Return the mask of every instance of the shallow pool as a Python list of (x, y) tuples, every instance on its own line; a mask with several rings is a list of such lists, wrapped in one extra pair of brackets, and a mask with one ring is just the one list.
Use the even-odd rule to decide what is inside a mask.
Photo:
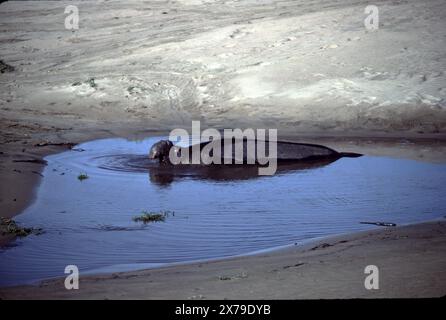
[[(195, 170), (172, 172), (160, 169), (145, 157), (151, 145), (162, 137), (154, 137), (143, 140), (107, 139), (80, 144), (76, 149), (47, 157), (48, 164), (44, 170), (42, 182), (38, 189), (36, 199), (16, 220), (23, 225), (44, 228), (44, 234), (21, 239), (0, 251), (0, 285), (14, 285), (64, 275), (65, 266), (73, 264), (78, 266), (82, 273), (136, 269), (164, 264), (238, 255), (304, 241), (312, 238), (373, 228), (359, 222), (366, 221), (383, 221), (403, 224), (439, 218), (446, 215), (446, 165), (377, 157), (343, 158), (331, 163), (318, 163), (307, 166), (291, 166), (280, 168), (275, 176), (258, 176), (246, 169), (235, 167), (231, 171)], [(173, 211), (164, 222), (145, 224), (133, 222), (131, 218), (145, 211)], [(76, 179), (80, 173), (85, 173), (90, 177), (82, 182)]]

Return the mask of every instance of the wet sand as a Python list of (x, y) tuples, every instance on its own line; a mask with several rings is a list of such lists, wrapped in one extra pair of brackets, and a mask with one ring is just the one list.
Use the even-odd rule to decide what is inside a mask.
[[(251, 256), (209, 262), (197, 263), (140, 271), (81, 277), (79, 290), (65, 290), (63, 279), (47, 281), (35, 286), (26, 286), (0, 289), (0, 298), (5, 299), (256, 299), (301, 299), (378, 298), (405, 298), (438, 297), (446, 295), (446, 257), (444, 253), (446, 249), (446, 221), (435, 221), (421, 224), (380, 229), (348, 235), (343, 235), (324, 239), (282, 250)], [(367, 290), (364, 286), (365, 275), (364, 268), (368, 265), (376, 265), (379, 270), (379, 290)]]

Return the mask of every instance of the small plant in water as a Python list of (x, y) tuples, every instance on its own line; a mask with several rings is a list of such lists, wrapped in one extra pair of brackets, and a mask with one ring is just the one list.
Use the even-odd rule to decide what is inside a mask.
[(152, 212), (144, 211), (141, 214), (141, 215), (133, 217), (132, 220), (135, 222), (141, 222), (145, 224), (147, 223), (154, 222), (164, 222), (167, 216), (168, 217), (170, 213), (169, 211)]
[(19, 237), (25, 237), (31, 234), (35, 234), (38, 235), (43, 233), (43, 230), (40, 228), (31, 228), (21, 227), (13, 220), (8, 218), (0, 217), (0, 230), (2, 235), (11, 235)]
[(82, 181), (89, 178), (87, 174), (86, 173), (82, 173), (80, 174), (79, 174), (77, 178), (78, 178), (78, 180)]

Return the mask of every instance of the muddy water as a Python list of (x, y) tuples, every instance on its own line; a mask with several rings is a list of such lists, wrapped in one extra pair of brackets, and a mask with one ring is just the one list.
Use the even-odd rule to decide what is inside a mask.
[[(374, 226), (360, 224), (361, 221), (385, 221), (403, 224), (443, 217), (446, 213), (446, 165), (379, 157), (343, 158), (333, 162), (281, 166), (275, 176), (261, 177), (251, 170), (241, 167), (227, 169), (191, 168), (172, 171), (161, 167), (145, 158), (150, 145), (161, 138), (156, 137), (140, 141), (129, 141), (122, 139), (97, 140), (79, 145), (78, 149), (47, 157), (48, 164), (43, 173), (44, 177), (37, 193), (36, 201), (16, 219), (24, 225), (45, 228), (46, 234), (24, 238), (0, 251), (0, 285), (14, 285), (64, 275), (65, 265), (76, 264), (83, 273), (129, 270), (165, 264), (237, 255), (300, 242), (317, 237), (367, 229)], [(152, 211), (168, 210), (173, 211), (164, 222), (145, 224), (133, 222), (132, 218), (143, 210)], [(76, 179), (80, 173), (88, 173), (89, 179), (82, 181)]]

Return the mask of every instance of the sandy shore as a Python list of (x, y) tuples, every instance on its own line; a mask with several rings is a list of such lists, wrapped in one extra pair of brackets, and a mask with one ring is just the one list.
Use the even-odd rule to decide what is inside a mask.
[[(446, 295), (446, 221), (436, 221), (427, 223), (383, 229), (333, 237), (286, 249), (257, 255), (210, 262), (197, 263), (140, 271), (81, 277), (79, 290), (68, 291), (64, 287), (63, 279), (44, 282), (37, 286), (25, 286), (0, 289), (0, 298), (5, 299), (185, 299), (257, 299), (390, 298), (438, 297)], [(365, 275), (364, 268), (368, 265), (376, 265), (379, 269), (379, 290), (366, 290), (364, 286)]]

